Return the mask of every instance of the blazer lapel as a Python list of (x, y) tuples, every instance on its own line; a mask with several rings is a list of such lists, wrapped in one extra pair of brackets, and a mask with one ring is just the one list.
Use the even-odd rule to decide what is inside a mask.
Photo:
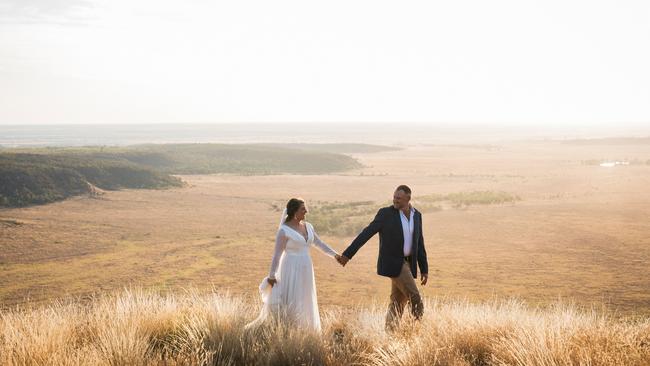
[(401, 242), (401, 247), (405, 246), (404, 245), (403, 227), (399, 209), (394, 209), (393, 207), (394, 215), (395, 219), (397, 223), (397, 228), (399, 229), (398, 234), (400, 244)]
[(420, 244), (416, 242), (420, 235), (421, 225), (421, 216), (417, 210), (415, 210), (414, 215), (414, 224), (413, 237), (414, 249), (417, 244)]

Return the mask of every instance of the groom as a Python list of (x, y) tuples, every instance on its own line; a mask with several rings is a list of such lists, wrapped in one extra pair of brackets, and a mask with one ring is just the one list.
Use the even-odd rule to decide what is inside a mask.
[(338, 259), (339, 263), (344, 266), (369, 239), (379, 232), (379, 253), (377, 267), (377, 273), (383, 276), (390, 277), (392, 285), (390, 299), (390, 303), (386, 317), (386, 330), (394, 330), (401, 317), (406, 303), (410, 303), (411, 312), (416, 319), (420, 319), (423, 313), (423, 304), (415, 281), (418, 264), (421, 272), (421, 284), (426, 285), (428, 278), (428, 266), (422, 230), (422, 215), (410, 205), (411, 189), (405, 185), (399, 185), (394, 193), (392, 206), (381, 208), (377, 213), (374, 219), (354, 240)]

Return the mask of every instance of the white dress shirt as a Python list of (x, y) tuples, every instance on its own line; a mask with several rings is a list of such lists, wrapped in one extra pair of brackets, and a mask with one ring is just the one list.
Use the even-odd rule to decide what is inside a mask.
[(404, 246), (403, 250), (404, 252), (404, 256), (410, 256), (412, 251), (412, 243), (414, 227), (414, 209), (411, 205), (410, 210), (409, 218), (408, 220), (402, 210), (399, 210), (400, 217), (402, 225), (404, 240)]

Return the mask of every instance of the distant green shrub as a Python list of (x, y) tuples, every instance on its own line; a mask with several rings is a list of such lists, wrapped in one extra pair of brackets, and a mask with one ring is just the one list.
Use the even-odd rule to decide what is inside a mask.
[(369, 201), (357, 201), (347, 203), (331, 202), (312, 204), (309, 208), (309, 216), (308, 220), (313, 224), (317, 232), (323, 234), (343, 237), (356, 235), (372, 220), (379, 207), (375, 202)]
[[(317, 202), (309, 205), (309, 215), (308, 219), (314, 226), (318, 233), (341, 237), (357, 235), (374, 217), (381, 204), (373, 201), (357, 201), (353, 202)], [(503, 192), (481, 191), (452, 193), (444, 195), (440, 194), (435, 194), (420, 196), (413, 200), (413, 206), (423, 213), (441, 211), (445, 203), (456, 208), (473, 205), (482, 205), (510, 203), (520, 200), (518, 196)]]
[(423, 202), (421, 202), (423, 203), (418, 203), (416, 206), (419, 211), (423, 213), (441, 211), (443, 207), (439, 206), (441, 205)]
[(590, 159), (588, 160), (582, 160), (581, 163), (583, 165), (593, 166), (598, 165), (602, 162), (602, 160), (594, 159)]
[(483, 205), (509, 203), (515, 202), (521, 200), (521, 198), (506, 192), (498, 191), (472, 191), (468, 192), (462, 192), (447, 194), (448, 195), (434, 194), (420, 197), (417, 199), (425, 203), (440, 202), (450, 202), (453, 206), (458, 207), (474, 205)]

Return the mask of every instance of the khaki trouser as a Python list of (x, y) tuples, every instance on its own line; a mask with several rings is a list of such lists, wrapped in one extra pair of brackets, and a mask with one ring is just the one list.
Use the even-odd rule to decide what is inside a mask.
[(395, 329), (402, 315), (406, 302), (410, 303), (411, 312), (415, 319), (420, 319), (423, 313), (423, 304), (415, 281), (410, 270), (409, 262), (404, 261), (401, 271), (398, 277), (391, 278), (392, 285), (389, 305), (386, 317), (386, 329), (390, 331)]

